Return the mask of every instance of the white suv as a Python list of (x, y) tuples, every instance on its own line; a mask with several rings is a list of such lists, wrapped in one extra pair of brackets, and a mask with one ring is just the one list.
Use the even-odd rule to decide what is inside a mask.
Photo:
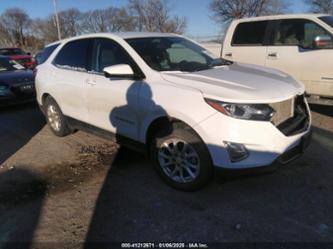
[[(285, 72), (291, 75), (305, 84), (307, 94), (317, 98), (311, 98), (311, 100), (324, 104), (333, 104), (333, 20), (333, 16), (318, 14), (294, 14), (292, 15), (284, 15), (239, 19), (232, 22), (226, 34), (222, 51), (222, 57), (226, 59), (245, 63), (249, 63), (274, 68)], [(325, 97), (320, 99), (318, 97)]]
[(45, 62), (39, 66), (36, 78), (37, 99), (53, 132), (59, 136), (64, 136), (78, 129), (86, 130), (111, 139), (133, 148), (148, 152), (159, 174), (169, 185), (182, 190), (192, 190), (197, 189), (207, 183), (213, 173), (213, 166), (228, 169), (239, 169), (254, 168), (271, 165), (276, 162), (284, 164), (294, 159), (302, 153), (309, 140), (311, 121), (309, 109), (303, 95), (304, 89), (303, 85), (288, 75), (282, 72), (257, 66), (234, 63), (216, 58), (198, 44), (184, 37), (172, 34), (144, 33), (127, 33), (86, 35), (47, 46), (47, 51), (54, 50)]

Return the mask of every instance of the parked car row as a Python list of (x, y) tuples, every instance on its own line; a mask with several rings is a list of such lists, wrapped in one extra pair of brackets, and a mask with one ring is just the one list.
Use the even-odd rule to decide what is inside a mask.
[(37, 64), (35, 59), (32, 57), (30, 53), (27, 53), (22, 50), (23, 49), (17, 48), (0, 48), (0, 55), (6, 56), (11, 60), (13, 60), (20, 64), (26, 68), (30, 69), (34, 69)]
[(0, 106), (5, 106), (33, 101), (36, 99), (35, 88), (35, 79), (33, 71), (29, 70), (25, 68), (21, 65), (5, 56), (0, 56)]

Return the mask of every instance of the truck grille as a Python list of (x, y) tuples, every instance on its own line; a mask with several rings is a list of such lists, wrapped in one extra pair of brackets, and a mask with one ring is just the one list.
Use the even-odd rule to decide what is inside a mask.
[(289, 136), (295, 135), (303, 132), (308, 129), (309, 123), (309, 115), (307, 107), (305, 101), (304, 95), (295, 96), (297, 97), (282, 102), (271, 104), (271, 106), (276, 112), (271, 121), (284, 135)]

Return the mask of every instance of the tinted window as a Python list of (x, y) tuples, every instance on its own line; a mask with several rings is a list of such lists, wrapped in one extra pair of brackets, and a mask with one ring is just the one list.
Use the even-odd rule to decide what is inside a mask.
[(179, 37), (149, 37), (147, 38), (142, 38), (128, 39), (126, 40), (142, 58), (152, 69), (159, 71), (188, 71), (186, 72), (195, 71), (206, 70), (214, 66), (212, 62), (223, 64), (227, 62), (220, 60), (217, 62), (212, 54), (202, 47), (186, 39)]
[(326, 36), (330, 34), (317, 24), (309, 20), (303, 19), (289, 19), (287, 20), (282, 20), (278, 25), (275, 34), (274, 33), (273, 45), (295, 46), (299, 46), (305, 48), (312, 48), (314, 44), (313, 44), (315, 37), (320, 36)]
[(45, 62), (53, 52), (59, 45), (60, 44), (54, 44), (56, 45), (49, 46), (44, 49), (42, 53), (37, 56), (36, 55), (37, 63), (40, 64), (41, 64)]
[(127, 64), (133, 67), (134, 67), (134, 63), (132, 59), (124, 49), (124, 48), (117, 43), (109, 39), (101, 38), (99, 39), (95, 39), (94, 52), (92, 66), (93, 70), (97, 72), (103, 72), (103, 69), (106, 67), (119, 64)]
[(266, 21), (258, 21), (256, 22), (250, 22), (242, 23), (238, 24), (238, 25), (235, 31), (232, 41), (232, 45), (263, 45), (265, 37), (266, 29), (268, 22)]
[(61, 50), (58, 54), (54, 62), (56, 65), (70, 68), (76, 70), (90, 70), (89, 60), (91, 48), (92, 40), (90, 39), (84, 39), (80, 40), (77, 40), (67, 43)]
[(324, 22), (332, 27), (333, 27), (333, 16), (326, 16), (322, 17), (319, 17), (320, 20), (324, 21)]

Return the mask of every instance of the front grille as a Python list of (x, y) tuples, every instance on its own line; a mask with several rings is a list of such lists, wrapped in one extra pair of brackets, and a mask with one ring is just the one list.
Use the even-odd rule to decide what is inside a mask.
[(292, 109), (292, 116), (285, 120), (285, 121), (278, 123), (280, 124), (275, 124), (276, 126), (284, 135), (289, 136), (295, 135), (305, 131), (308, 128), (309, 124), (309, 115), (307, 107), (305, 101), (305, 99), (304, 95), (297, 95), (292, 102), (293, 104), (291, 105)]

